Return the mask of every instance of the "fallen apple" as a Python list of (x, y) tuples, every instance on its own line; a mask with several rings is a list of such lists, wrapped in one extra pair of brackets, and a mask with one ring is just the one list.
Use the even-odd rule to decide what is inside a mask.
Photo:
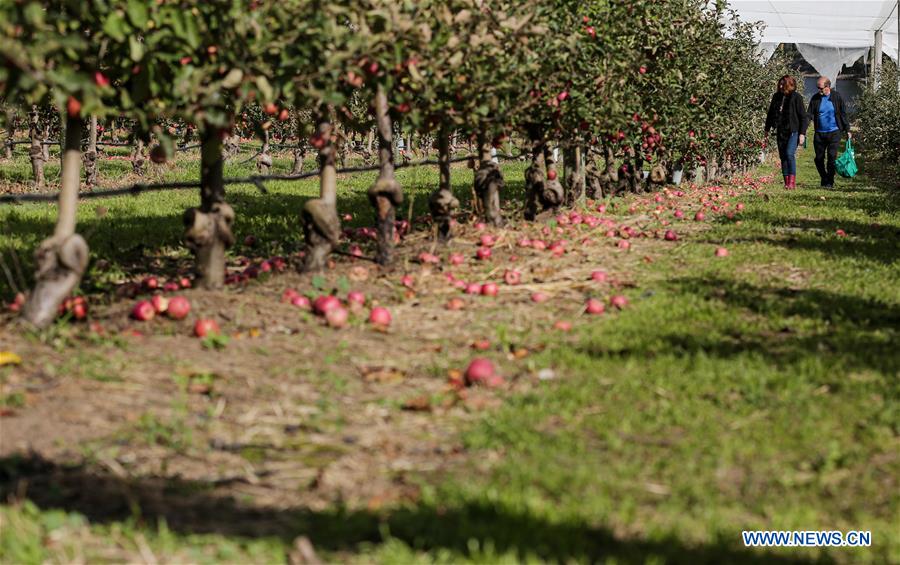
[(295, 307), (308, 311), (312, 309), (312, 305), (311, 301), (307, 296), (301, 295), (296, 295), (291, 300), (291, 304)]
[(187, 298), (180, 296), (174, 296), (169, 301), (166, 313), (168, 317), (177, 320), (185, 319), (191, 310), (191, 305)]
[(151, 302), (146, 300), (138, 301), (133, 308), (131, 313), (131, 317), (139, 321), (149, 321), (155, 316), (156, 310)]
[(340, 299), (332, 295), (321, 295), (314, 300), (312, 305), (315, 313), (319, 315), (324, 315), (329, 311), (336, 308), (341, 307)]
[(546, 293), (540, 292), (535, 292), (531, 294), (531, 300), (536, 303), (542, 303), (547, 301), (550, 297)]
[(392, 321), (392, 317), (388, 309), (383, 307), (376, 307), (371, 310), (369, 317), (369, 322), (375, 325), (383, 327), (390, 325)]
[(457, 311), (465, 308), (465, 302), (463, 299), (456, 297), (449, 299), (445, 306), (447, 310)]
[(623, 309), (627, 306), (628, 302), (627, 298), (622, 295), (614, 295), (609, 298), (610, 305), (618, 309)]
[(341, 328), (346, 325), (349, 317), (349, 313), (347, 309), (340, 305), (325, 312), (325, 319), (329, 326), (335, 328)]
[(520, 284), (521, 280), (521, 275), (520, 271), (507, 269), (504, 273), (504, 282), (509, 285), (516, 285)]
[(488, 296), (493, 297), (497, 296), (499, 289), (498, 285), (492, 282), (488, 282), (481, 286), (480, 294), (484, 296)]
[(163, 295), (157, 294), (151, 297), (150, 301), (154, 309), (157, 314), (162, 314), (167, 310), (169, 301)]
[(487, 381), (491, 379), (496, 375), (493, 363), (489, 360), (485, 358), (475, 358), (470, 363), (465, 372), (465, 377), (467, 385), (482, 385), (487, 384)]
[(605, 305), (599, 300), (592, 298), (587, 300), (585, 308), (585, 312), (589, 314), (603, 314), (605, 311)]
[(205, 319), (201, 318), (196, 321), (194, 327), (194, 335), (200, 338), (204, 338), (211, 335), (216, 335), (222, 333), (216, 321), (211, 319)]

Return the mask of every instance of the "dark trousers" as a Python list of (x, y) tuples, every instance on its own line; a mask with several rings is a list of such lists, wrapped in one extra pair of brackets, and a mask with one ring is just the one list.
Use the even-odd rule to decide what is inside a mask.
[(841, 139), (841, 130), (827, 133), (815, 133), (813, 142), (815, 153), (815, 163), (821, 179), (821, 186), (833, 186), (835, 175), (835, 162)]

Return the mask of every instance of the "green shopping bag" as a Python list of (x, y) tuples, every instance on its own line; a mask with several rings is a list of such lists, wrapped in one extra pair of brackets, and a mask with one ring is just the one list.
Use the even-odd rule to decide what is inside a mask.
[(843, 177), (850, 178), (854, 177), (858, 173), (858, 168), (855, 161), (855, 153), (853, 149), (851, 140), (848, 138), (846, 145), (846, 150), (835, 160), (835, 169), (837, 173)]

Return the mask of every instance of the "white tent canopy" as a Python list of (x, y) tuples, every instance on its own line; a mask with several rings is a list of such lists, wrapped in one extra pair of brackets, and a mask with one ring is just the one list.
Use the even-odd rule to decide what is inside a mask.
[(768, 58), (780, 43), (795, 43), (803, 56), (820, 74), (831, 77), (834, 82), (843, 65), (851, 64), (867, 53), (875, 45), (875, 31), (882, 31), (883, 53), (898, 61), (898, 0), (853, 0), (831, 1), (803, 0), (731, 0), (730, 5), (743, 21), (765, 23), (760, 39), (762, 55)]

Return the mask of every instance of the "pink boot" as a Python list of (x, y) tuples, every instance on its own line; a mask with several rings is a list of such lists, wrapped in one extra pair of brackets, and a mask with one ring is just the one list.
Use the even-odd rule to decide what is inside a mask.
[(789, 188), (792, 189), (796, 189), (796, 175), (789, 175)]

